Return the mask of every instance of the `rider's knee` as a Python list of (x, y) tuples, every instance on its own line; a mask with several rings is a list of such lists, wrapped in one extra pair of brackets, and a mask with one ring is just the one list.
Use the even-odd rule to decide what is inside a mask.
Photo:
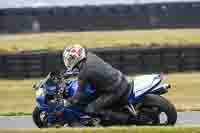
[(95, 108), (92, 106), (90, 105), (89, 104), (85, 110), (85, 112), (90, 113), (96, 112)]

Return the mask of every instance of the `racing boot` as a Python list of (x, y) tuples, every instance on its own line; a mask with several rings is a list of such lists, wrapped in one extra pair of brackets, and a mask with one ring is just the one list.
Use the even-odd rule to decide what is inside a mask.
[(148, 123), (147, 122), (149, 121), (149, 119), (147, 116), (141, 115), (137, 115), (135, 116), (131, 115), (128, 120), (129, 122), (129, 124), (144, 125)]
[[(88, 115), (80, 117), (82, 122), (83, 122), (85, 126), (96, 127), (100, 127), (101, 126), (100, 123), (101, 122), (100, 117), (99, 119), (95, 113), (95, 115), (93, 114), (94, 115), (88, 116)], [(92, 116), (94, 117), (91, 117)]]
[(108, 121), (106, 120), (110, 121), (114, 124), (121, 124), (119, 125), (127, 124), (129, 119), (129, 115), (126, 114), (121, 112), (115, 112), (110, 110), (108, 111), (103, 111), (100, 113), (102, 117), (102, 119)]

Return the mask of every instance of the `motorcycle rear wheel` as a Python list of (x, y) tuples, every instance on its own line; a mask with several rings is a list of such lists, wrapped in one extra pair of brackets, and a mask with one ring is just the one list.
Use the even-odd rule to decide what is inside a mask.
[(171, 126), (175, 124), (177, 119), (177, 112), (174, 106), (165, 98), (161, 96), (152, 94), (148, 94), (150, 95), (145, 96), (143, 103), (139, 108), (139, 114), (138, 112), (139, 117), (148, 118), (142, 122), (137, 124), (138, 125), (152, 125), (159, 126)]

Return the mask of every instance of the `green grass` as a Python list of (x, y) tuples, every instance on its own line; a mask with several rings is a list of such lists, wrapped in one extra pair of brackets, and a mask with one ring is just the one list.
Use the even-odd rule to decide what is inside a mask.
[(165, 81), (169, 83), (173, 86), (172, 87), (169, 91), (169, 93), (165, 96), (171, 101), (175, 104), (176, 108), (179, 110), (189, 111), (191, 110), (196, 111), (200, 111), (200, 95), (199, 97), (200, 91), (200, 73), (194, 72), (189, 72), (191, 73), (187, 73), (181, 74), (180, 73), (174, 74), (169, 74), (169, 78)]
[(28, 116), (32, 115), (32, 113), (28, 113), (20, 112), (9, 112), (5, 113), (0, 113), (0, 116)]
[(0, 79), (0, 114), (6, 114), (8, 115), (14, 113), (22, 112), (27, 113), (31, 113), (35, 105), (35, 95), (33, 88), (32, 90), (33, 83), (39, 80), (39, 79), (20, 80), (6, 80), (2, 79), (1, 81)]
[[(23, 114), (27, 115), (31, 114), (32, 111), (35, 106), (35, 93), (33, 89), (32, 90), (32, 85), (37, 81), (39, 81), (39, 79), (17, 80), (2, 80), (4, 79), (0, 80), (0, 115), (23, 115)], [(167, 75), (168, 78), (165, 82), (171, 83), (172, 87), (169, 91), (170, 92), (164, 96), (169, 99), (175, 105), (178, 110), (200, 110), (200, 95), (199, 97), (200, 91), (199, 87), (200, 85), (200, 73), (198, 72), (190, 72), (186, 73), (176, 73)]]
[(200, 127), (111, 127), (109, 128), (74, 128), (50, 129), (0, 129), (0, 132), (3, 133), (39, 133), (200, 133)]
[(84, 45), (87, 47), (116, 47), (137, 46), (135, 47), (142, 46), (151, 46), (153, 42), (159, 45), (177, 45), (200, 44), (200, 29), (162, 29), (160, 30), (136, 30), (114, 31), (109, 31), (87, 32), (64, 32), (44, 33), (22, 34), (0, 35), (0, 49), (1, 53), (6, 52), (14, 52), (28, 50), (48, 50), (63, 49), (65, 46), (77, 43)]

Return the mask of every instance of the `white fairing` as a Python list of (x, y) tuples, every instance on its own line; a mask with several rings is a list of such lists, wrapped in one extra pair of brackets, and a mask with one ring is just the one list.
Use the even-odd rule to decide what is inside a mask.
[(151, 74), (153, 75), (148, 75), (136, 76), (134, 79), (134, 89), (135, 97), (141, 96), (143, 94), (151, 89), (153, 89), (151, 88), (156, 86), (154, 85), (157, 85), (161, 80), (159, 74)]
[(44, 96), (44, 92), (43, 88), (38, 88), (40, 89), (36, 90), (36, 97), (43, 96)]

